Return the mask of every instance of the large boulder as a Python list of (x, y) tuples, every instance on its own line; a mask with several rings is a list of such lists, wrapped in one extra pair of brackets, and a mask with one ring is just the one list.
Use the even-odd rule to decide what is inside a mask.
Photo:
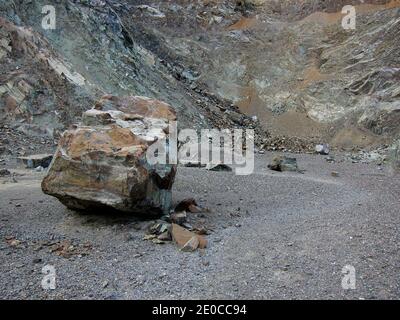
[(171, 189), (176, 173), (176, 165), (160, 164), (150, 164), (146, 156), (147, 149), (155, 142), (166, 137), (169, 121), (176, 121), (176, 113), (169, 105), (160, 101), (142, 97), (125, 97), (105, 96), (96, 104), (94, 108), (84, 113), (82, 119), (82, 124), (65, 132), (60, 141), (47, 175), (42, 182), (42, 188), (45, 193), (57, 197), (63, 204), (72, 209), (80, 210), (97, 209), (113, 209), (124, 212), (158, 214), (168, 214), (171, 204)]

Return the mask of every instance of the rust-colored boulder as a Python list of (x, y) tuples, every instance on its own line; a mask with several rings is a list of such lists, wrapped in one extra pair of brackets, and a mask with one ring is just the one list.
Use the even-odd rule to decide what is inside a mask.
[(159, 139), (164, 139), (168, 130), (168, 121), (176, 121), (176, 113), (169, 105), (160, 101), (142, 97), (123, 97), (105, 96), (96, 104), (95, 108), (85, 112), (82, 118), (84, 123), (64, 133), (61, 139), (48, 173), (42, 183), (42, 188), (45, 193), (57, 197), (63, 204), (72, 209), (80, 210), (106, 208), (127, 212), (138, 213), (164, 214), (168, 213), (171, 205), (171, 189), (176, 173), (176, 165), (161, 164), (151, 165), (146, 158), (146, 152), (149, 146)]

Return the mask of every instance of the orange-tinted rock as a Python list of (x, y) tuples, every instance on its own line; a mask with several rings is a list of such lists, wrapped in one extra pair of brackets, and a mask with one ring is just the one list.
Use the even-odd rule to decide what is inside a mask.
[(193, 236), (181, 249), (181, 251), (187, 252), (191, 252), (196, 250), (199, 246), (199, 240), (197, 236)]
[[(183, 250), (188, 251), (190, 247), (194, 250), (190, 250), (192, 251), (196, 250), (198, 248), (203, 249), (207, 247), (207, 240), (202, 236), (196, 234), (176, 224), (172, 224), (171, 235), (172, 233), (172, 238), (177, 244), (180, 249), (186, 248)], [(193, 239), (195, 236), (196, 240)]]
[[(130, 212), (159, 214), (168, 213), (171, 203), (171, 190), (176, 172), (176, 165), (150, 165), (146, 159), (146, 151), (151, 144), (158, 140), (166, 137), (165, 130), (168, 126), (168, 120), (175, 119), (175, 111), (168, 105), (162, 102), (139, 97), (129, 97), (121, 98), (112, 97), (101, 99), (96, 108), (83, 113), (83, 124), (65, 132), (60, 140), (59, 145), (48, 173), (42, 183), (42, 188), (45, 193), (55, 196), (69, 208), (81, 210), (103, 208), (108, 208), (126, 212)], [(107, 110), (100, 110), (99, 105), (107, 105)], [(163, 110), (157, 111), (158, 105)]]

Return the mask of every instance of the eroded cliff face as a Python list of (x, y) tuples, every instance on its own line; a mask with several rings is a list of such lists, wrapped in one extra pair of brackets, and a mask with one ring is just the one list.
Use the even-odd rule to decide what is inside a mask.
[[(180, 116), (182, 126), (199, 128), (206, 126), (230, 127), (258, 125), (274, 136), (329, 142), (338, 147), (367, 147), (389, 142), (400, 134), (400, 84), (400, 56), (399, 51), (400, 17), (400, 1), (333, 1), (131, 1), (61, 1), (55, 4), (57, 15), (57, 29), (45, 31), (41, 28), (42, 7), (47, 1), (1, 1), (0, 15), (19, 27), (31, 27), (44, 38), (69, 67), (72, 74), (79, 74), (84, 80), (83, 84), (71, 83), (93, 99), (99, 92), (120, 95), (132, 94), (148, 96), (166, 101), (174, 107)], [(344, 16), (341, 12), (343, 5), (355, 4), (357, 17), (355, 30), (344, 30), (341, 23)], [(257, 119), (257, 125), (250, 119)]]
[[(398, 35), (400, 30), (399, 1), (379, 1), (357, 5), (358, 1), (259, 1), (255, 7), (245, 1), (214, 1), (190, 3), (177, 1), (160, 4), (156, 7), (165, 14), (165, 18), (153, 19), (142, 13), (139, 25), (135, 24), (136, 36), (152, 50), (190, 67), (200, 75), (194, 82), (203, 84), (219, 96), (232, 102), (245, 114), (258, 117), (262, 126), (274, 135), (282, 135), (321, 139), (341, 147), (366, 146), (387, 140), (399, 134), (399, 84), (399, 44)], [(343, 5), (355, 4), (357, 16), (356, 30), (344, 30), (341, 23), (344, 16), (341, 12)], [(159, 39), (155, 47), (154, 39)]]
[[(179, 74), (172, 72), (157, 55), (143, 46), (132, 35), (122, 18), (130, 15), (131, 6), (97, 1), (61, 1), (54, 4), (56, 9), (56, 30), (42, 30), (42, 7), (48, 2), (44, 1), (24, 2), (2, 2), (1, 12), (8, 25), (23, 32), (31, 32), (34, 39), (46, 40), (34, 49), (35, 53), (43, 50), (51, 52), (49, 56), (50, 66), (54, 65), (50, 74), (45, 74), (36, 67), (30, 68), (28, 74), (32, 76), (31, 83), (37, 77), (44, 79), (52, 77), (53, 72), (64, 77), (68, 85), (83, 92), (71, 92), (66, 88), (62, 94), (77, 100), (84, 99), (85, 103), (76, 102), (76, 106), (60, 107), (53, 101), (52, 109), (68, 109), (71, 115), (67, 121), (52, 120), (60, 128), (65, 128), (68, 124), (79, 121), (79, 115), (95, 100), (105, 94), (111, 93), (117, 95), (139, 95), (156, 98), (170, 103), (180, 115), (179, 126), (192, 128), (217, 127), (236, 127), (244, 125), (254, 125), (251, 119), (237, 112), (230, 102), (217, 98), (210, 92), (197, 92), (189, 88), (189, 84), (182, 80), (180, 76), (184, 69)], [(33, 55), (18, 56), (13, 52), (9, 52), (2, 60), (2, 64), (17, 63), (18, 58), (29, 65)], [(35, 118), (28, 122), (37, 122)], [(10, 42), (5, 38), (5, 44)]]
[(71, 122), (90, 105), (91, 94), (84, 88), (84, 79), (80, 74), (73, 71), (68, 63), (50, 47), (46, 39), (28, 28), (20, 27), (13, 24), (0, 16), (0, 59), (1, 63), (0, 86), (0, 101), (1, 113), (0, 118), (2, 123), (14, 124), (15, 128), (30, 135), (38, 136), (43, 135), (53, 137), (58, 131)]

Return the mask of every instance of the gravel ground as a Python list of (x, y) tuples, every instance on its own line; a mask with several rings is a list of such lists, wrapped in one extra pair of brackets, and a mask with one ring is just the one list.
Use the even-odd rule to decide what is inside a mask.
[[(208, 249), (192, 253), (183, 253), (172, 243), (159, 245), (143, 240), (146, 226), (152, 221), (141, 221), (126, 215), (83, 214), (68, 210), (55, 199), (42, 193), (39, 185), (44, 174), (17, 168), (9, 169), (16, 173), (16, 183), (7, 178), (0, 178), (0, 299), (294, 299), (400, 299), (399, 207), (400, 181), (399, 176), (392, 176), (386, 168), (379, 170), (377, 165), (345, 162), (328, 163), (323, 156), (297, 155), (299, 165), (306, 173), (282, 173), (270, 171), (267, 166), (272, 154), (264, 154), (256, 157), (256, 173), (244, 178), (229, 172), (211, 172), (196, 168), (179, 168), (174, 190), (175, 203), (191, 196), (211, 211), (203, 214), (192, 214), (190, 222), (194, 225), (204, 225), (211, 229)], [(41, 289), (42, 269), (46, 265), (53, 265), (56, 270), (56, 289), (48, 291)], [(341, 285), (342, 269), (346, 265), (353, 265), (356, 271), (356, 290), (344, 290)], [(72, 256), (65, 257), (54, 251), (63, 241), (69, 241), (74, 247)], [(338, 171), (339, 177), (332, 177), (331, 171)]]

